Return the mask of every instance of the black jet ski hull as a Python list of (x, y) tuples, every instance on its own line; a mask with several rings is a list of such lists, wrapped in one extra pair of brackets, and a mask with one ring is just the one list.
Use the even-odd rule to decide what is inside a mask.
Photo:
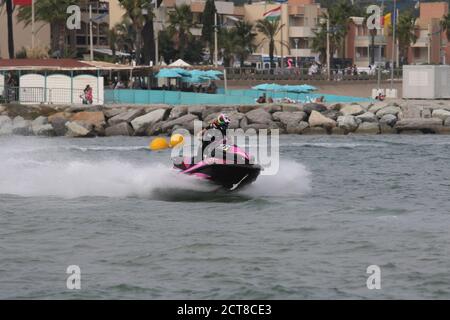
[(233, 164), (210, 164), (208, 165), (200, 166), (194, 170), (186, 172), (187, 174), (194, 175), (207, 180), (228, 190), (233, 191), (241, 188), (254, 182), (261, 172), (261, 168), (259, 165)]

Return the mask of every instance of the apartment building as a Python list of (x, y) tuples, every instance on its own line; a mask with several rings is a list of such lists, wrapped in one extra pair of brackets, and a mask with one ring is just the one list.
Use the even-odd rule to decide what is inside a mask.
[[(411, 44), (407, 54), (407, 60), (409, 64), (423, 64), (430, 63), (435, 64), (442, 63), (446, 64), (450, 63), (450, 45), (448, 42), (445, 31), (441, 29), (440, 22), (444, 16), (448, 13), (449, 7), (447, 2), (429, 2), (420, 4), (415, 13), (418, 17), (415, 23), (415, 34), (417, 38), (416, 42)], [(373, 62), (378, 63), (384, 63), (392, 59), (393, 40), (391, 35), (383, 29), (374, 33), (369, 30), (365, 24), (363, 17), (352, 17), (346, 40), (346, 46), (345, 57), (352, 59), (358, 67), (366, 67)], [(400, 63), (400, 50), (396, 48), (394, 59), (397, 65)]]
[[(275, 52), (276, 56), (292, 57), (296, 60), (307, 59), (318, 59), (318, 54), (311, 49), (313, 39), (319, 23), (319, 18), (325, 10), (313, 0), (289, 0), (285, 3), (281, 4), (270, 4), (263, 2), (248, 4), (244, 5), (244, 18), (253, 23), (263, 18), (263, 13), (281, 6), (281, 12), (280, 21), (284, 26), (280, 32), (276, 35)], [(256, 42), (261, 44), (257, 52), (266, 56), (269, 52), (268, 43), (262, 34), (258, 34)]]
[(446, 33), (440, 26), (440, 22), (445, 15), (448, 14), (449, 7), (447, 2), (431, 2), (429, 3), (420, 3), (420, 12), (419, 17), (416, 21), (416, 33), (417, 39), (416, 43), (412, 44), (408, 53), (408, 60), (411, 64), (436, 63), (450, 63), (450, 47), (447, 40)]
[[(89, 32), (89, 7), (91, 4), (93, 19), (93, 42), (96, 49), (109, 49), (108, 36), (108, 30), (123, 19), (122, 17), (125, 12), (120, 6), (118, 0), (81, 0), (79, 4), (81, 11), (81, 29), (76, 31), (76, 49), (80, 52), (87, 52), (90, 43)], [(14, 43), (16, 53), (26, 48), (31, 47), (31, 25), (26, 26), (23, 22), (19, 22), (17, 17), (19, 8), (15, 6), (13, 15)], [(0, 43), (0, 58), (8, 58), (8, 41), (7, 22), (6, 10), (4, 7), (0, 13)], [(35, 26), (36, 34), (36, 43), (41, 47), (50, 47), (52, 34), (51, 33), (50, 24), (37, 21)], [(68, 32), (66, 38), (66, 44), (70, 43)]]
[(389, 47), (389, 53), (391, 48), (390, 37), (385, 34), (385, 29), (377, 30), (369, 30), (364, 22), (364, 17), (352, 17), (349, 27), (346, 40), (345, 57), (351, 59), (357, 67), (366, 67), (373, 64), (382, 64), (389, 60), (388, 49)]

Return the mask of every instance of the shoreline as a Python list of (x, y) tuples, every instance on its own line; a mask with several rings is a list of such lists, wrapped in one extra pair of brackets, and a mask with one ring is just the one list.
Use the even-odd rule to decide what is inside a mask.
[(100, 106), (60, 105), (0, 105), (0, 135), (89, 137), (114, 136), (147, 136), (170, 135), (172, 131), (183, 128), (193, 132), (195, 121), (203, 121), (204, 126), (221, 113), (227, 113), (231, 120), (230, 129), (256, 129), (279, 130), (280, 134), (297, 134), (336, 135), (359, 134), (450, 134), (450, 100), (404, 100), (398, 99), (383, 102), (341, 103), (271, 104), (232, 106), (178, 105), (104, 105)]

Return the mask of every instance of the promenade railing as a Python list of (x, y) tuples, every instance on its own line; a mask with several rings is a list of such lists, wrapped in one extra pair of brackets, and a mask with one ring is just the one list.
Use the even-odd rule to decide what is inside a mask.
[[(4, 86), (0, 86), (0, 103), (10, 103), (33, 104), (83, 104), (84, 89), (57, 88), (29, 87)], [(92, 104), (103, 104), (105, 99), (94, 93)]]
[[(245, 68), (226, 68), (227, 78), (229, 80), (267, 81), (274, 81), (278, 80), (285, 81), (293, 81), (297, 80), (304, 81), (327, 81), (328, 79), (327, 71), (324, 69), (319, 70), (316, 72), (311, 72), (309, 68), (301, 68), (293, 67), (283, 69), (279, 68), (269, 69)], [(348, 69), (331, 69), (331, 81), (356, 81), (379, 80), (378, 69), (367, 70), (369, 68), (361, 68), (355, 72)], [(391, 73), (390, 69), (381, 68), (380, 73), (380, 79), (384, 81), (391, 79)], [(394, 79), (402, 79), (402, 69), (398, 68), (394, 70)]]

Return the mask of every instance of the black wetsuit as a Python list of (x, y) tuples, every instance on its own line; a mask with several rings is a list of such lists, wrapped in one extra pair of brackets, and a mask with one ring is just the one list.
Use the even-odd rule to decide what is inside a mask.
[[(210, 137), (206, 139), (205, 140), (204, 135), (209, 134), (208, 131), (209, 130), (216, 130), (220, 131), (220, 134), (223, 139), (227, 138), (226, 137), (226, 134), (227, 126), (217, 126), (213, 124), (211, 124), (207, 127), (206, 128), (206, 132), (203, 134), (202, 139), (202, 156), (204, 153), (206, 148), (216, 140), (216, 135), (218, 135), (219, 134), (214, 134), (210, 135)], [(214, 154), (211, 155), (214, 156)]]

